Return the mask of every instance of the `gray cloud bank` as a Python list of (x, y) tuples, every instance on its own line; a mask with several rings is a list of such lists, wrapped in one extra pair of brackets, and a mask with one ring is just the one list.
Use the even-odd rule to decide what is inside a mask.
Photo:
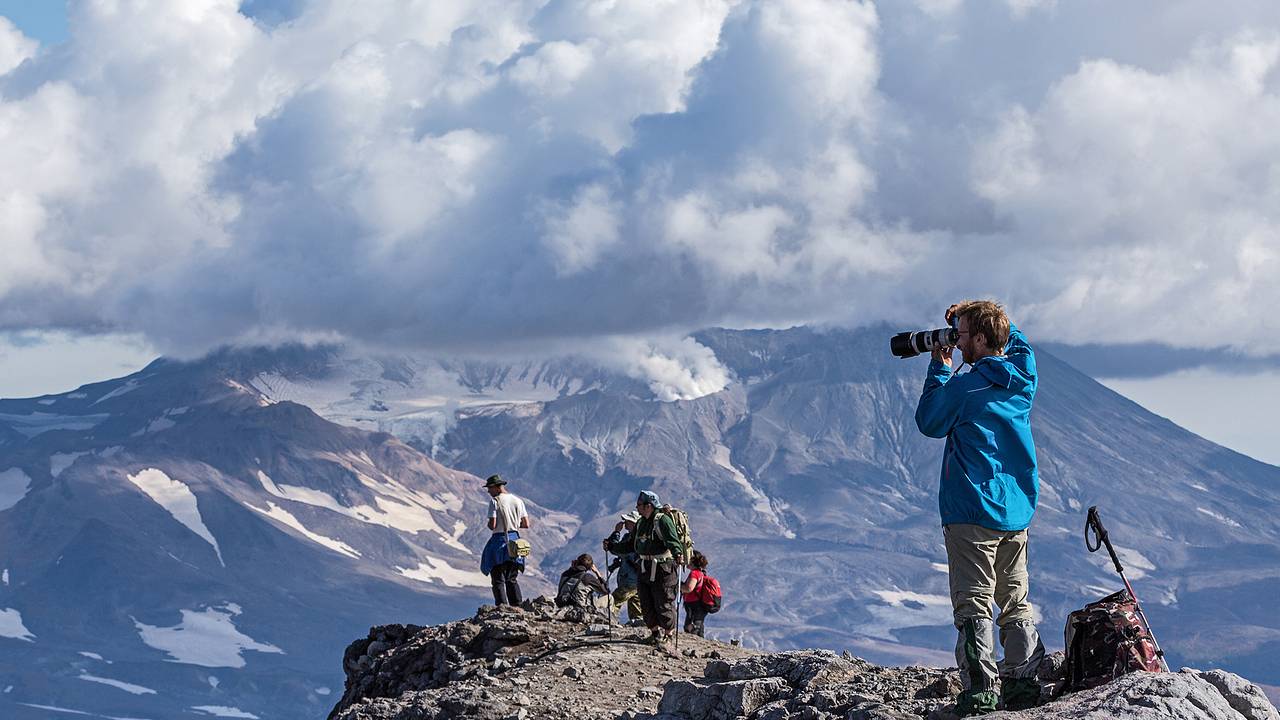
[(71, 0), (69, 42), (42, 49), (0, 20), (0, 331), (42, 328), (141, 333), (167, 353), (192, 354), (222, 343), (344, 339), (386, 346), (475, 350), (506, 343), (569, 346), (605, 343), (635, 356), (635, 338), (668, 337), (625, 362), (661, 366), (672, 357), (702, 358), (680, 334), (711, 324), (762, 326), (802, 322), (934, 324), (946, 302), (969, 296), (999, 296), (1036, 335), (1069, 343), (1153, 342), (1280, 353), (1280, 73), (1280, 6), (1273, 2), (1007, 2), (799, 0), (494, 1), (196, 0)]

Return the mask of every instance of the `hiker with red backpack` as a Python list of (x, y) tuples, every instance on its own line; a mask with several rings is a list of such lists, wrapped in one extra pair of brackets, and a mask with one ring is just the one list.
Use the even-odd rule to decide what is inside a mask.
[(664, 645), (677, 629), (676, 600), (679, 581), (679, 566), (686, 555), (686, 547), (680, 536), (674, 514), (661, 504), (656, 493), (644, 490), (637, 498), (636, 509), (640, 516), (634, 533), (614, 546), (616, 553), (636, 552), (640, 559), (638, 589), (644, 621), (655, 643)]
[(709, 563), (708, 557), (694, 549), (690, 563), (691, 571), (681, 587), (686, 616), (683, 628), (686, 633), (704, 637), (704, 621), (708, 614), (718, 612), (723, 602), (719, 582), (713, 577), (706, 574), (706, 569)]
[[(1039, 486), (1037, 463), (1030, 423), (1031, 406), (1039, 383), (1032, 347), (995, 301), (973, 301), (950, 306), (944, 315), (948, 324), (956, 326), (959, 336), (957, 346), (972, 369), (964, 374), (952, 374), (952, 347), (935, 347), (915, 416), (920, 431), (928, 437), (946, 438), (939, 489), (939, 502), (947, 558), (954, 622), (959, 634), (955, 651), (963, 688), (956, 704), (956, 715), (986, 714), (997, 709), (1018, 710), (1036, 705), (1041, 692), (1035, 675), (1045, 652), (1033, 620), (1027, 565), (1028, 528), (1036, 508)], [(998, 626), (1005, 659), (996, 664), (992, 603), (999, 607)]]

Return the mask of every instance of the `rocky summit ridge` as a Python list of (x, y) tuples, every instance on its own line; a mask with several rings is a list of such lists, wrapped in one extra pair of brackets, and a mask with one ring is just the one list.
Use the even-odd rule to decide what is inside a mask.
[[(372, 627), (367, 637), (353, 642), (344, 652), (345, 690), (328, 720), (440, 720), (463, 717), (481, 720), (733, 720), (953, 720), (954, 700), (961, 687), (955, 668), (883, 667), (849, 654), (822, 650), (796, 650), (768, 653), (683, 634), (676, 649), (665, 651), (643, 642), (644, 630), (600, 623), (540, 596), (519, 608), (482, 606), (473, 617), (436, 626), (392, 625)], [(1029, 710), (991, 713), (992, 720), (1280, 720), (1280, 714), (1258, 687), (1231, 672), (1185, 668), (1171, 673), (1135, 673), (1098, 688), (1056, 697), (1062, 683), (1062, 653), (1053, 653), (1041, 668), (1042, 705)]]

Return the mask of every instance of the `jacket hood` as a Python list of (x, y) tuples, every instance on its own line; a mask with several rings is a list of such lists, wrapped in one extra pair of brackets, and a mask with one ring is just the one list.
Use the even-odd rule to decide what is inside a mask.
[(1011, 361), (1008, 356), (1001, 356), (989, 356), (978, 361), (973, 367), (974, 371), (978, 372), (991, 383), (1014, 391), (1024, 391), (1033, 384), (1034, 378), (1026, 369)]

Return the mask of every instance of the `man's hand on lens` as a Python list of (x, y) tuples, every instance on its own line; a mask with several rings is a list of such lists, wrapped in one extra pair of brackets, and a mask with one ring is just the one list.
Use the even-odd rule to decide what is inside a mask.
[(946, 367), (950, 368), (952, 365), (952, 353), (954, 348), (950, 346), (945, 347), (935, 347), (932, 351), (932, 357), (934, 360), (942, 362)]

